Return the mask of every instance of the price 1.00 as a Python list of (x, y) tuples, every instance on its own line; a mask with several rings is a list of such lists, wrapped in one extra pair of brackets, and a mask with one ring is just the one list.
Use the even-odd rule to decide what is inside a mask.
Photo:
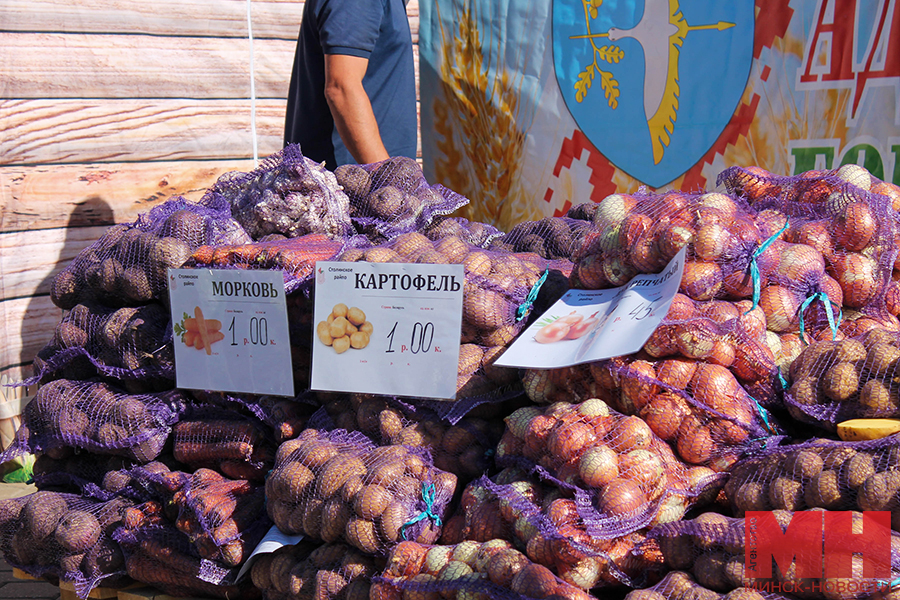
[[(400, 342), (399, 351), (402, 353), (409, 352), (413, 354), (433, 352), (440, 353), (441, 351), (438, 346), (433, 346), (434, 330), (434, 325), (430, 322), (424, 324), (417, 322), (412, 327), (409, 346)], [(391, 353), (395, 352), (394, 345), (399, 322), (395, 323), (386, 337), (388, 341), (388, 345), (386, 353)]]
[(256, 346), (276, 345), (275, 340), (268, 338), (268, 332), (267, 321), (265, 317), (251, 317), (249, 321), (249, 330), (246, 337), (242, 337), (242, 341), (238, 341), (239, 337), (236, 324), (236, 317), (233, 317), (230, 325), (228, 329), (231, 333), (232, 337), (231, 345), (234, 346), (250, 344)]

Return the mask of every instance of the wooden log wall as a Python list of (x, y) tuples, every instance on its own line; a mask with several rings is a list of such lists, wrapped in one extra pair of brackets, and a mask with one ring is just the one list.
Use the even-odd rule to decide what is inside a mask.
[[(253, 0), (249, 4), (252, 42), (248, 33), (248, 0), (160, 0), (153, 2), (118, 0), (5, 0), (0, 3), (0, 325), (4, 334), (0, 350), (0, 384), (21, 381), (29, 375), (32, 358), (50, 339), (62, 313), (49, 301), (49, 286), (53, 276), (113, 223), (128, 222), (174, 195), (196, 200), (224, 172), (254, 168), (254, 117), (259, 159), (281, 149), (286, 96), (303, 5), (301, 0)], [(6, 446), (3, 422), (33, 390), (0, 386), (0, 445)], [(408, 7), (417, 65), (418, 0), (410, 0)], [(251, 102), (251, 62), (256, 100)]]

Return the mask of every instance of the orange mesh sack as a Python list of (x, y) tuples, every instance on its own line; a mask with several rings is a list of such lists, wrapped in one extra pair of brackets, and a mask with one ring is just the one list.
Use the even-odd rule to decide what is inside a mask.
[(432, 466), (428, 449), (396, 446), (377, 447), (362, 433), (337, 430), (327, 433), (308, 428), (297, 438), (283, 443), (279, 448), (274, 469), (266, 481), (266, 506), (269, 516), (281, 531), (331, 543), (341, 541), (369, 554), (382, 554), (391, 546), (405, 539), (432, 542), (439, 537), (448, 504), (456, 489), (456, 476), (439, 470)]
[(626, 600), (786, 600), (792, 596), (767, 591), (762, 591), (743, 585), (733, 588), (726, 593), (721, 593), (700, 584), (691, 573), (681, 570), (669, 572), (660, 582), (649, 588), (633, 590), (624, 596)]
[(317, 547), (314, 543), (303, 541), (298, 545), (280, 547), (273, 552), (261, 555), (254, 563), (250, 573), (254, 586), (262, 592), (265, 600), (298, 600), (309, 598), (324, 600), (368, 600), (372, 578), (384, 569), (384, 559), (363, 554), (358, 550), (342, 543), (323, 544)]

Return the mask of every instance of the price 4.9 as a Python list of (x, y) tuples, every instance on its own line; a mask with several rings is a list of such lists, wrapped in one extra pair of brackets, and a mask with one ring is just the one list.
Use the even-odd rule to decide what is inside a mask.
[(236, 317), (233, 317), (230, 325), (228, 329), (231, 333), (232, 340), (230, 345), (234, 346), (251, 344), (260, 346), (275, 345), (275, 340), (268, 339), (268, 332), (267, 321), (265, 317), (251, 317), (249, 321), (249, 330), (246, 337), (242, 337), (242, 343), (238, 341), (239, 337), (237, 330)]
[[(434, 328), (433, 323), (429, 322), (424, 324), (417, 322), (412, 327), (409, 346), (400, 342), (400, 353), (411, 352), (412, 354), (427, 353), (432, 350), (437, 353), (442, 352), (438, 346), (433, 346)], [(387, 335), (388, 343), (386, 353), (391, 353), (395, 352), (394, 345), (399, 322), (396, 322)]]

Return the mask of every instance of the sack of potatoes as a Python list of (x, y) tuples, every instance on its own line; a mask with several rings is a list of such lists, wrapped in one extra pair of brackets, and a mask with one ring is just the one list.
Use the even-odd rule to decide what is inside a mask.
[(164, 593), (176, 597), (193, 597), (232, 599), (237, 598), (258, 598), (259, 594), (248, 577), (236, 582), (238, 570), (201, 557), (187, 535), (178, 530), (165, 519), (156, 518), (119, 527), (113, 535), (124, 556), (126, 573), (132, 580), (151, 586)]
[(52, 340), (37, 353), (32, 366), (33, 376), (29, 382), (47, 382), (57, 379), (87, 379), (100, 375), (115, 377), (118, 381), (131, 380), (131, 385), (156, 383), (160, 389), (170, 389), (174, 383), (174, 352), (171, 344), (166, 343), (170, 318), (168, 311), (162, 304), (152, 303), (137, 307), (109, 308), (93, 302), (74, 306), (58, 323)]
[(812, 424), (829, 431), (836, 431), (837, 423), (854, 418), (884, 418), (900, 416), (900, 385), (896, 379), (900, 371), (900, 333), (876, 327), (859, 336), (834, 340), (830, 339), (811, 341), (792, 364), (790, 370), (791, 385), (785, 394), (785, 403), (792, 416), (800, 421)]
[(448, 264), (461, 264), (464, 268), (462, 331), (457, 386), (457, 399), (489, 396), (518, 382), (516, 369), (498, 367), (493, 364), (502, 352), (526, 326), (532, 306), (525, 300), (545, 273), (551, 271), (567, 271), (571, 264), (566, 261), (551, 261), (532, 253), (515, 253), (485, 250), (468, 244), (456, 235), (433, 241), (423, 234), (415, 231), (402, 234), (386, 244), (369, 248), (350, 248), (343, 253), (340, 260), (347, 261)]
[[(317, 428), (336, 429), (362, 432), (380, 445), (400, 445), (430, 449), (435, 468), (455, 474), (461, 485), (480, 475), (493, 465), (493, 451), (502, 434), (503, 428), (499, 413), (492, 411), (482, 418), (477, 412), (471, 413), (452, 423), (426, 407), (413, 407), (393, 398), (368, 394), (347, 394), (319, 393), (317, 396), (326, 414), (310, 418)], [(481, 406), (490, 407), (500, 407), (495, 402)]]
[(407, 157), (393, 157), (384, 161), (366, 165), (341, 165), (333, 172), (337, 182), (349, 198), (349, 212), (356, 230), (365, 235), (375, 243), (381, 243), (405, 232), (424, 230), (436, 220), (455, 211), (469, 202), (465, 197), (438, 184), (429, 185), (417, 161)]
[(571, 260), (582, 240), (596, 229), (590, 221), (565, 217), (546, 217), (537, 221), (526, 221), (516, 224), (505, 236), (494, 240), (490, 246), (491, 250), (504, 250), (512, 252), (532, 252), (544, 258), (556, 260), (561, 259)]
[(471, 246), (486, 248), (490, 247), (493, 241), (504, 236), (504, 232), (489, 224), (476, 221), (471, 221), (461, 217), (440, 216), (434, 219), (431, 224), (421, 230), (430, 240), (437, 241), (445, 237), (456, 236)]
[(625, 415), (630, 415), (648, 426), (653, 435), (672, 445), (678, 457), (688, 464), (706, 466), (723, 473), (745, 452), (752, 440), (770, 435), (778, 426), (757, 403), (728, 368), (705, 360), (676, 357), (656, 359), (642, 352), (632, 355), (570, 367), (546, 370), (530, 369), (523, 373), (523, 382), (528, 397), (541, 404), (585, 401), (593, 398), (602, 399), (613, 409)]
[[(58, 455), (56, 459), (43, 452), (36, 454), (33, 471), (34, 484), (37, 489), (73, 492), (88, 497), (103, 501), (109, 500), (115, 497), (122, 497), (137, 501), (147, 500), (149, 492), (139, 479), (134, 477), (130, 471), (139, 463), (119, 456), (104, 455), (82, 452), (76, 454), (72, 448), (65, 456)], [(143, 466), (149, 470), (163, 465), (152, 461)]]
[(362, 433), (337, 430), (330, 432), (307, 429), (299, 437), (281, 444), (276, 455), (275, 467), (266, 481), (266, 506), (269, 516), (283, 533), (299, 534), (328, 543), (342, 541), (368, 554), (380, 554), (399, 541), (410, 540), (431, 543), (438, 539), (448, 506), (457, 486), (457, 476), (434, 467), (428, 449), (395, 445), (378, 447)]
[(548, 568), (531, 561), (506, 540), (492, 540), (484, 542), (465, 541), (452, 546), (438, 545), (425, 545), (413, 542), (402, 542), (391, 549), (384, 572), (372, 581), (370, 600), (397, 600), (409, 598), (465, 600), (474, 596), (494, 600), (504, 600), (514, 597), (526, 600), (588, 600), (593, 597), (587, 592), (563, 581)]
[(298, 545), (283, 546), (272, 552), (260, 555), (252, 565), (250, 575), (254, 586), (261, 591), (265, 600), (368, 600), (372, 578), (384, 570), (384, 558), (367, 555), (343, 543), (318, 544), (302, 540)]
[(79, 253), (52, 281), (50, 296), (55, 305), (65, 310), (87, 301), (96, 301), (111, 307), (117, 307), (142, 304), (155, 300), (168, 302), (167, 269), (182, 267), (196, 248), (202, 245), (241, 244), (252, 240), (232, 217), (228, 206), (219, 209), (204, 207), (177, 197), (155, 207), (131, 224), (118, 224), (111, 227), (95, 242)]
[(792, 596), (765, 591), (761, 591), (748, 587), (737, 587), (725, 593), (720, 593), (700, 584), (691, 573), (681, 570), (675, 570), (668, 573), (659, 583), (648, 588), (632, 590), (625, 596), (625, 600), (789, 600)]
[(484, 476), (468, 485), (463, 491), (458, 512), (448, 520), (440, 541), (444, 544), (461, 543), (465, 541), (484, 542), (497, 539), (509, 541), (532, 561), (549, 568), (564, 581), (581, 589), (590, 590), (596, 587), (627, 585), (632, 586), (654, 580), (660, 576), (661, 558), (648, 553), (638, 556), (633, 554), (633, 549), (646, 544), (645, 530), (613, 535), (594, 524), (591, 513), (584, 518), (571, 493), (551, 484), (545, 484), (521, 469), (506, 468), (491, 479)]
[(518, 409), (505, 419), (506, 429), (497, 448), (496, 461), (500, 467), (525, 465), (562, 489), (567, 497), (578, 500), (580, 515), (596, 525), (591, 535), (609, 539), (639, 530), (644, 527), (679, 519), (697, 502), (708, 501), (724, 478), (707, 467), (688, 465), (676, 456), (669, 445), (655, 434), (642, 418), (618, 413), (601, 400), (594, 398), (578, 404), (557, 403), (544, 407), (529, 406)]
[(855, 442), (815, 439), (801, 443), (778, 446), (775, 442), (752, 457), (739, 461), (731, 470), (731, 475), (724, 487), (724, 492), (735, 516), (743, 516), (746, 511), (763, 511), (780, 509), (794, 511), (821, 508), (831, 510), (892, 511), (892, 522), (897, 528), (900, 524), (900, 476), (900, 439), (896, 435), (876, 440)]
[[(760, 577), (754, 577), (746, 563), (756, 547), (760, 548), (771, 543), (760, 541), (769, 527), (779, 528), (775, 535), (785, 532), (794, 518), (794, 512), (778, 509), (766, 515), (767, 523), (762, 523), (762, 516), (750, 522), (742, 518), (734, 518), (713, 512), (702, 513), (693, 519), (662, 525), (650, 531), (647, 536), (656, 541), (670, 569), (689, 572), (699, 585), (715, 592), (724, 593), (747, 587), (763, 589), (766, 583), (780, 585), (780, 589), (795, 597), (813, 600), (847, 600), (872, 597), (875, 590), (870, 573), (883, 573), (879, 578), (890, 582), (900, 574), (900, 562), (895, 558), (900, 547), (900, 535), (872, 520), (862, 523), (863, 514), (855, 511), (833, 513), (824, 509), (803, 514), (805, 524), (794, 529), (804, 528), (803, 537), (810, 543), (822, 536), (823, 527), (840, 528), (846, 526), (848, 531), (860, 528), (866, 532), (871, 548), (875, 548), (874, 540), (884, 539), (886, 552), (876, 556), (877, 551), (866, 555), (868, 573), (864, 574), (862, 561), (850, 561), (850, 550), (844, 558), (831, 549), (831, 560), (836, 561), (846, 558), (849, 572), (839, 575), (830, 574), (817, 563), (818, 570), (814, 575), (798, 568), (799, 559), (788, 565), (773, 563), (770, 571), (763, 564), (756, 567)], [(804, 548), (791, 546), (798, 558)]]
[(73, 583), (81, 596), (85, 598), (90, 590), (100, 585), (115, 585), (124, 581), (125, 569), (124, 559), (118, 544), (111, 537), (114, 531), (123, 524), (124, 511), (134, 503), (122, 498), (100, 501), (72, 494), (43, 490), (23, 497), (0, 501), (0, 547), (6, 562), (36, 577)]
[(76, 448), (98, 454), (117, 455), (143, 463), (153, 460), (160, 454), (179, 415), (183, 409), (183, 398), (178, 394), (146, 394), (132, 395), (104, 382), (59, 379), (42, 385), (32, 401), (25, 407), (22, 417), (23, 425), (17, 432), (15, 441), (3, 454), (6, 460), (22, 453), (47, 452), (53, 458), (55, 454), (66, 455), (68, 448)]

